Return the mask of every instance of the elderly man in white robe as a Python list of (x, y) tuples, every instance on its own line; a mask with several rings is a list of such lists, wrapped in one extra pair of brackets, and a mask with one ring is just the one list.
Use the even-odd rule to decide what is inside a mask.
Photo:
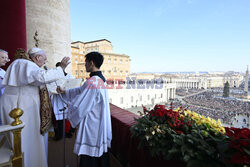
[(0, 92), (0, 96), (3, 94), (4, 90), (4, 86), (2, 85), (2, 81), (4, 77), (5, 73), (5, 69), (4, 71), (1, 67), (4, 66), (5, 66), (6, 63), (10, 61), (10, 59), (8, 57), (8, 52), (4, 50), (0, 49)]
[(65, 91), (58, 87), (57, 90), (60, 93), (66, 93), (62, 95), (69, 101), (68, 112), (68, 118), (73, 128), (74, 127), (79, 126), (76, 139), (74, 148), (74, 152), (79, 156), (80, 154), (80, 167), (110, 167), (108, 150), (111, 146), (112, 134), (111, 124), (110, 109), (108, 98), (108, 92), (105, 85), (106, 85), (105, 79), (100, 70), (100, 66), (102, 65), (104, 58), (100, 53), (96, 52), (89, 52), (85, 57), (85, 67), (87, 72), (91, 72), (90, 74), (90, 78), (85, 82), (83, 86), (74, 89), (70, 89)]
[(23, 128), (21, 138), (22, 136), (21, 146), (24, 153), (24, 167), (48, 167), (47, 160), (46, 145), (47, 141), (46, 137), (40, 134), (40, 105), (39, 86), (44, 85), (47, 83), (53, 82), (60, 78), (64, 76), (63, 72), (69, 63), (69, 57), (64, 57), (61, 62), (61, 66), (54, 69), (47, 70), (47, 71), (41, 68), (45, 63), (47, 59), (45, 52), (39, 48), (31, 48), (28, 53), (30, 60), (24, 59), (17, 59), (11, 63), (7, 70), (4, 78), (2, 84), (6, 86), (4, 95), (0, 98), (0, 109), (2, 120), (4, 124), (10, 124), (12, 121), (9, 116), (9, 112), (13, 109), (18, 107), (24, 111), (24, 113), (21, 119), (25, 124), (25, 127)]
[[(1, 97), (4, 92), (4, 87), (6, 86), (2, 85), (2, 81), (4, 77), (5, 73), (5, 69), (4, 71), (1, 67), (4, 66), (5, 66), (6, 63), (10, 61), (10, 59), (8, 57), (8, 52), (4, 50), (0, 49), (0, 94)], [(0, 125), (2, 124), (1, 119), (1, 114), (0, 117)]]

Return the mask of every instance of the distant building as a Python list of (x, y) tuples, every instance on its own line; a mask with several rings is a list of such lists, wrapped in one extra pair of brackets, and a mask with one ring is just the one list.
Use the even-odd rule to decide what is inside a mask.
[(176, 78), (172, 79), (172, 82), (176, 83), (176, 88), (185, 88), (190, 89), (194, 88), (199, 89), (207, 89), (207, 82), (206, 82), (207, 80), (203, 78), (199, 79), (200, 78)]
[(126, 80), (126, 78), (130, 73), (130, 61), (131, 61), (129, 56), (124, 54), (119, 54), (113, 53), (113, 47), (110, 41), (109, 41), (105, 39), (101, 39), (101, 40), (92, 41), (88, 42), (77, 41), (71, 43), (72, 63), (72, 74), (77, 78), (86, 78), (90, 75), (86, 72), (85, 67), (85, 55), (90, 52), (95, 51), (100, 52), (104, 57), (104, 62), (102, 66), (101, 65), (101, 70), (108, 81), (109, 80), (115, 80), (117, 79)]
[(153, 73), (132, 73), (134, 74), (130, 74), (129, 77), (132, 78), (141, 79), (145, 79), (149, 80), (157, 78), (157, 77), (160, 78), (160, 76)]
[(203, 89), (209, 88), (224, 87), (224, 85), (227, 81), (228, 82), (230, 87), (240, 87), (244, 79), (243, 75), (238, 73), (230, 72), (226, 72), (228, 73), (207, 73), (196, 75), (198, 74), (175, 74), (173, 81), (177, 83), (176, 84), (177, 88), (205, 88)]
[(155, 104), (164, 103), (168, 102), (170, 99), (174, 99), (175, 98), (176, 90), (176, 84), (174, 83), (168, 83), (165, 79), (161, 79), (161, 80), (157, 78), (142, 80), (138, 78), (131, 77), (131, 81), (134, 79), (135, 82), (127, 83), (119, 85), (118, 83), (115, 83), (113, 87), (108, 90), (109, 92), (109, 99), (110, 103), (111, 103), (125, 109), (136, 107), (139, 107), (143, 105), (149, 105), (154, 106)]
[(135, 77), (143, 79), (148, 79), (156, 77), (161, 78), (168, 78), (168, 82), (176, 84), (176, 88), (185, 89), (190, 89), (194, 88), (199, 89), (204, 89), (211, 88), (224, 87), (225, 82), (228, 82), (230, 87), (239, 87), (245, 78), (242, 76), (244, 75), (232, 72), (221, 73), (223, 72), (217, 73), (219, 72), (215, 73), (199, 73), (201, 74), (193, 73), (183, 73), (167, 74), (159, 75), (152, 73), (143, 73), (131, 74), (130, 77)]

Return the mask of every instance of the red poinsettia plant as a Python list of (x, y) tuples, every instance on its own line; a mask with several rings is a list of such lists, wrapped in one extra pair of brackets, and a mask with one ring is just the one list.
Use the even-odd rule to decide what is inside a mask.
[(226, 134), (224, 127), (214, 120), (210, 118), (206, 118), (193, 112), (180, 108), (174, 110), (171, 103), (170, 108), (168, 108), (164, 105), (156, 105), (153, 109), (149, 110), (143, 106), (143, 114), (141, 111), (140, 113), (142, 117), (138, 119), (135, 119), (137, 123), (131, 129), (132, 135), (140, 139), (139, 147), (147, 147), (152, 155), (164, 158), (165, 159), (177, 159), (186, 162), (188, 166), (205, 166), (203, 165), (217, 167), (224, 166), (228, 166), (232, 167), (246, 165), (250, 165), (250, 130), (248, 129), (226, 128)]
[(238, 129), (240, 128), (233, 128), (235, 127), (227, 128), (226, 126), (225, 131), (226, 129), (226, 135), (229, 136), (230, 140), (229, 148), (229, 152), (231, 152), (230, 161), (231, 163), (236, 164), (250, 164), (250, 130), (246, 128)]
[[(206, 163), (212, 166), (220, 166), (220, 160), (218, 156), (219, 150), (218, 151), (216, 140), (221, 140), (222, 136), (215, 136), (213, 132), (210, 133), (210, 128), (204, 125), (198, 125), (195, 120), (188, 116), (182, 108), (174, 110), (171, 104), (169, 109), (162, 105), (155, 105), (154, 109), (149, 110), (144, 107), (144, 113), (141, 113), (142, 117), (136, 120), (137, 124), (131, 128), (132, 134), (140, 139), (139, 147), (148, 147), (152, 156), (159, 156), (165, 159), (178, 159), (186, 162), (190, 166), (199, 166), (202, 164)], [(213, 138), (209, 137), (212, 136)]]
[(145, 115), (150, 115), (153, 121), (154, 120), (158, 122), (156, 123), (162, 124), (166, 123), (167, 124), (177, 133), (179, 134), (183, 134), (185, 132), (183, 131), (188, 131), (189, 127), (193, 126), (192, 125), (192, 120), (188, 119), (184, 119), (186, 118), (178, 112), (174, 111), (172, 107), (172, 105), (170, 105), (170, 109), (166, 109), (166, 106), (162, 105), (155, 105), (154, 109), (153, 109), (149, 111), (144, 107), (143, 106), (143, 111)]

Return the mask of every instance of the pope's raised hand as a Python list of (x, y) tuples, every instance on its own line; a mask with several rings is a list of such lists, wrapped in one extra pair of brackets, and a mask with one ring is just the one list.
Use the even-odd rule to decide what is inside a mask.
[(69, 63), (70, 65), (70, 57), (64, 57), (61, 61), (61, 65), (60, 65), (63, 70), (65, 70), (65, 69), (68, 65)]

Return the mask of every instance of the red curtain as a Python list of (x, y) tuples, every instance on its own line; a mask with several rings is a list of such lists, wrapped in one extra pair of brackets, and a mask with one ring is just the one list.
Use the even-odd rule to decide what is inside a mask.
[(13, 60), (14, 55), (17, 48), (22, 48), (27, 49), (26, 34), (26, 21), (25, 4), (25, 0), (0, 0), (0, 49), (6, 50), (9, 54), (9, 56), (11, 60), (4, 68), (6, 69), (8, 66)]

